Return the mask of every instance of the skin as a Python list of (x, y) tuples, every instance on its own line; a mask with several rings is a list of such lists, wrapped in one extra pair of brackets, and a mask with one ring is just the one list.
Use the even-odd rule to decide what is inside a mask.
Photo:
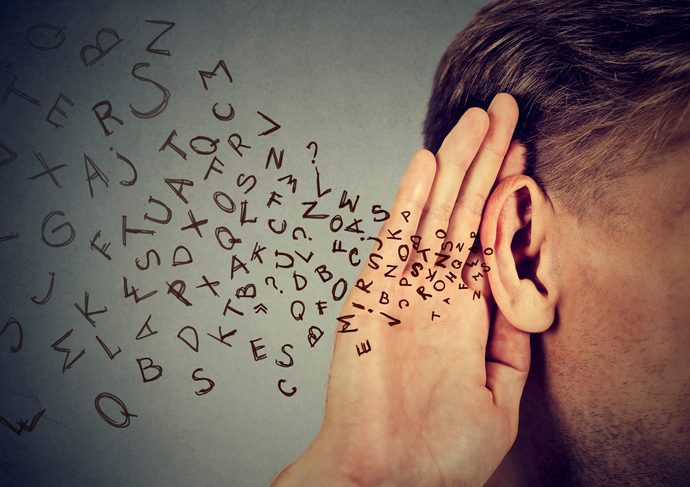
[(685, 360), (690, 346), (690, 266), (686, 257), (690, 242), (690, 168), (688, 164), (689, 146), (662, 158), (653, 169), (625, 177), (610, 188), (617, 207), (613, 216), (582, 226), (559, 205), (556, 195), (542, 217), (550, 222), (557, 279), (550, 291), (560, 294), (557, 304), (558, 321), (543, 334), (533, 336), (533, 364), (522, 405), (519, 438), (489, 485), (687, 485), (690, 468), (690, 410), (688, 403), (690, 372)]
[[(690, 423), (686, 400), (690, 376), (683, 362), (690, 340), (689, 266), (682, 251), (690, 247), (687, 149), (665, 159), (653, 170), (621, 178), (611, 190), (616, 209), (612, 216), (580, 224), (559, 202), (557, 195), (547, 195), (524, 173), (524, 148), (511, 137), (519, 111), (514, 99), (504, 92), (496, 96), (487, 111), (472, 107), (463, 115), (436, 155), (418, 150), (401, 184), (389, 218), (381, 229), (380, 269), (365, 265), (359, 277), (373, 283), (370, 294), (354, 287), (341, 313), (358, 332), (342, 332), (343, 322), (338, 323), (323, 423), (319, 433), (305, 453), (278, 476), (273, 485), (598, 485), (680, 485), (688, 476)], [(453, 256), (464, 263), (462, 275), (470, 290), (449, 286), (424, 301), (414, 289), (431, 283), (410, 273), (414, 261), (434, 270), (435, 261), (425, 262), (419, 252), (401, 264), (395, 242), (385, 237), (400, 229), (403, 243), (416, 233), (435, 252), (445, 250), (444, 241), (453, 242)], [(402, 287), (383, 277), (387, 264), (405, 265), (396, 275), (406, 277), (414, 286)], [(373, 350), (360, 356), (355, 348), (368, 338)], [(490, 268), (479, 280), (473, 279), (482, 262)], [(405, 298), (414, 305), (402, 310), (394, 304)], [(394, 327), (380, 310), (401, 320)], [(381, 290), (387, 293), (390, 304), (380, 304)], [(468, 252), (478, 227), (480, 241)], [(445, 239), (436, 238), (436, 229), (446, 229)], [(400, 215), (410, 210), (409, 223)], [(443, 317), (431, 320), (432, 311)]]

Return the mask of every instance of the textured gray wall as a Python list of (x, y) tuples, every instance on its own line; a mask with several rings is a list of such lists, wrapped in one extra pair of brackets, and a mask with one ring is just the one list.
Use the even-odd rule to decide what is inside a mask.
[[(378, 228), (371, 205), (389, 206), (404, 168), (421, 141), (420, 131), (435, 65), (453, 36), (482, 2), (357, 2), (179, 1), (160, 4), (119, 0), (111, 2), (27, 2), (2, 7), (0, 58), (0, 188), (0, 417), (0, 465), (3, 485), (263, 485), (307, 447), (320, 425), (338, 304), (332, 296), (332, 286), (340, 277), (351, 283), (357, 272), (345, 253), (332, 253), (334, 239), (363, 258), (370, 246), (345, 228), (358, 218), (365, 236)], [(118, 397), (133, 415), (127, 428), (112, 427), (96, 410), (95, 397), (104, 392)], [(84, 66), (79, 53), (104, 28), (113, 29), (122, 41), (91, 66)], [(164, 86), (171, 94), (166, 108), (154, 118), (137, 118), (131, 110), (150, 111), (162, 101), (161, 89), (130, 74), (137, 63), (150, 63), (134, 72)], [(112, 133), (106, 137), (91, 107), (107, 99), (121, 123), (105, 120)], [(66, 214), (49, 219), (44, 231), (47, 242), (65, 241), (70, 229), (51, 230), (69, 220), (76, 234), (73, 241), (64, 247), (51, 247), (42, 240), (42, 221), (54, 210)], [(197, 154), (189, 144), (196, 135), (220, 140), (213, 155)], [(147, 357), (163, 370), (161, 377), (144, 383), (137, 360)], [(230, 250), (222, 249), (214, 234), (217, 227), (227, 227), (240, 242)], [(124, 423), (117, 403), (108, 395), (99, 402), (105, 416)], [(205, 90), (199, 70), (211, 71), (222, 58), (228, 67), (232, 83), (220, 69)], [(183, 203), (164, 182), (165, 178), (190, 179)], [(180, 244), (192, 252), (193, 264), (172, 266), (172, 252)], [(91, 198), (85, 167), (85, 153), (108, 180), (93, 179)], [(213, 201), (214, 192), (225, 192), (237, 206), (233, 214), (222, 211)], [(184, 280), (189, 307), (166, 291), (174, 280)], [(164, 201), (173, 214), (168, 225), (144, 219), (165, 214), (148, 196)], [(156, 231), (154, 235), (130, 234), (122, 245), (122, 215), (130, 226)], [(338, 206), (343, 190), (360, 197), (354, 213)], [(157, 289), (155, 294), (138, 302), (124, 294), (123, 277), (143, 295)], [(147, 45), (167, 27), (147, 20), (167, 20), (176, 24), (151, 46), (170, 54), (147, 52)], [(158, 150), (173, 129), (186, 160), (170, 149)], [(240, 134), (247, 148), (241, 158), (226, 141), (230, 134)], [(293, 269), (276, 268), (277, 250), (296, 258)], [(319, 201), (314, 213), (329, 214), (324, 220), (302, 218), (308, 201)], [(150, 248), (160, 254), (161, 264), (138, 270)], [(222, 122), (211, 114), (215, 102), (222, 114), (231, 102), (236, 117)], [(107, 308), (106, 312), (91, 315), (92, 325), (74, 305), (84, 308), (85, 291), (89, 294), (89, 311)], [(284, 153), (281, 168), (265, 162), (272, 147)], [(287, 222), (286, 234), (276, 235), (268, 229), (268, 219)], [(139, 177), (132, 186), (122, 185), (133, 173), (117, 154), (133, 162)], [(197, 288), (203, 276), (219, 282), (216, 298), (208, 288)], [(107, 259), (89, 245), (99, 230), (98, 246), (110, 242)], [(206, 219), (199, 236), (188, 226), (190, 209), (197, 220)], [(304, 319), (296, 320), (290, 312), (296, 299), (305, 303)], [(136, 335), (149, 316), (154, 335), (137, 340)], [(277, 121), (282, 127), (269, 135), (257, 135), (271, 126), (257, 111)], [(266, 247), (262, 262), (250, 259), (256, 241)], [(237, 187), (239, 174), (256, 176), (257, 185)], [(330, 193), (316, 197), (316, 168)], [(324, 283), (314, 268), (324, 264), (334, 277)], [(237, 289), (255, 285), (256, 297), (237, 297)], [(299, 180), (294, 195), (280, 178), (289, 175)], [(214, 156), (225, 164), (207, 177), (203, 178)], [(73, 104), (58, 102), (66, 117), (51, 108), (62, 92)], [(308, 339), (310, 326), (324, 333), (312, 347)], [(345, 224), (336, 233), (328, 227), (337, 213)], [(237, 329), (223, 344), (208, 336)], [(266, 206), (273, 190), (282, 195), (281, 205)], [(247, 265), (231, 277), (233, 255)], [(308, 281), (306, 288), (296, 291), (294, 271)], [(240, 223), (241, 201), (246, 201), (246, 218), (257, 223)], [(38, 156), (56, 171), (31, 179), (44, 170)], [(16, 422), (36, 417), (32, 432)], [(8, 90), (16, 74), (15, 87), (34, 101)], [(289, 234), (299, 225), (306, 231), (295, 240)], [(50, 284), (54, 272), (52, 296), (40, 305)], [(288, 398), (277, 388), (283, 378), (285, 391), (297, 390)], [(243, 316), (224, 309), (228, 299)], [(320, 315), (315, 303), (322, 299), (328, 306)], [(100, 38), (104, 49), (114, 40), (106, 35)], [(261, 303), (267, 307), (266, 314), (253, 310)], [(294, 251), (313, 257), (305, 263)], [(151, 379), (157, 370), (143, 371)]]

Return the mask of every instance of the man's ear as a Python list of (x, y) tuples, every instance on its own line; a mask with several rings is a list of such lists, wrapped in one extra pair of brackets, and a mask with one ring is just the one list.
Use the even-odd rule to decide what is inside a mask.
[(493, 190), (484, 209), (480, 229), (481, 244), (484, 249), (492, 248), (493, 252), (488, 255), (484, 252), (484, 259), (491, 269), (487, 274), (494, 300), (504, 316), (514, 327), (529, 332), (542, 332), (553, 324), (560, 289), (557, 270), (554, 265), (555, 253), (553, 238), (553, 208), (549, 199), (531, 177), (520, 174), (512, 174), (502, 179)]

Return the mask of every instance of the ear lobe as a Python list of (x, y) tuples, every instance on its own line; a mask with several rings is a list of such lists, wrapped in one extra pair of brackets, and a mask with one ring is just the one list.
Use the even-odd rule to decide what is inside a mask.
[(491, 270), (487, 275), (495, 302), (508, 321), (517, 328), (529, 332), (541, 332), (550, 327), (553, 322), (559, 294), (558, 276), (554, 265), (553, 228), (553, 208), (549, 200), (533, 179), (520, 173), (503, 179), (495, 188), (486, 205), (481, 222), (481, 241), (484, 248), (492, 247), (493, 253), (484, 257)]

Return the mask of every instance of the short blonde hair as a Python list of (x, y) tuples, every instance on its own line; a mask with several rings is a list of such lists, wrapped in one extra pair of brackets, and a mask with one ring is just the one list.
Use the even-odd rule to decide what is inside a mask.
[(580, 218), (599, 216), (610, 211), (615, 202), (607, 197), (605, 184), (632, 171), (643, 169), (659, 161), (658, 152), (668, 153), (686, 143), (690, 132), (687, 116), (690, 105), (690, 1), (613, 0), (509, 0), (493, 2), (480, 9), (467, 26), (456, 36), (439, 63), (424, 125), (425, 146), (434, 153), (462, 113), (471, 106), (487, 107), (495, 94), (504, 91), (514, 95), (521, 110), (515, 136), (527, 147), (527, 172), (548, 194), (556, 195), (565, 207)]

